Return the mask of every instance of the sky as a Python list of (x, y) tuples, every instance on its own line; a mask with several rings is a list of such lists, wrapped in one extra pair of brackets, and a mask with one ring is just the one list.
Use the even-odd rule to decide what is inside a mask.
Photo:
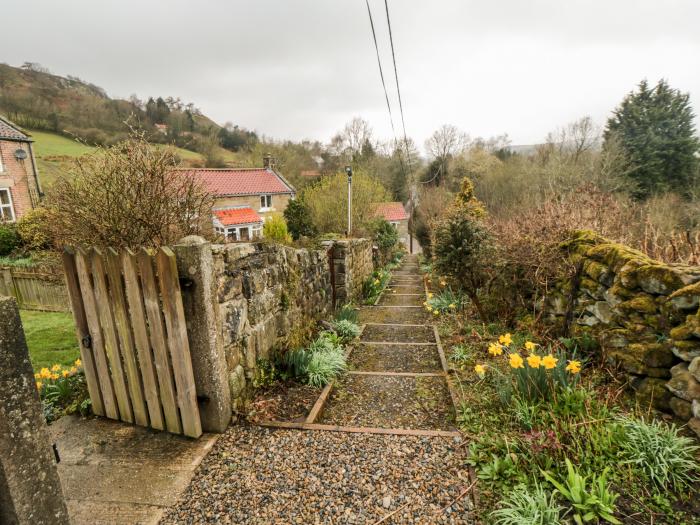
[[(359, 115), (369, 121), (377, 138), (390, 140), (392, 132), (376, 59), (365, 0), (123, 0), (117, 1), (71, 0), (26, 0), (3, 5), (2, 18), (16, 23), (3, 23), (0, 61), (17, 66), (25, 61), (38, 62), (58, 75), (73, 75), (98, 85), (114, 97), (174, 96), (193, 103), (220, 124), (231, 122), (276, 139), (328, 141), (350, 119)], [(470, 135), (486, 137), (508, 133), (513, 144), (540, 143), (548, 132), (588, 114), (601, 126), (621, 99), (644, 78), (654, 81), (665, 77), (673, 87), (689, 93), (696, 112), (700, 112), (700, 0), (388, 0), (407, 132), (419, 145), (441, 124), (453, 124)], [(401, 127), (389, 41), (384, 0), (370, 1), (397, 133)]]

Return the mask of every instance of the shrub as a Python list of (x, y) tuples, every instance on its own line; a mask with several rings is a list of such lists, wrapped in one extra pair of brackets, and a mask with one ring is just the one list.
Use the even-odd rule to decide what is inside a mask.
[(503, 507), (491, 513), (495, 525), (557, 525), (561, 523), (560, 514), (564, 507), (557, 505), (555, 496), (546, 492), (538, 483), (531, 488), (520, 486), (516, 487), (502, 502)]
[(52, 244), (52, 240), (49, 221), (50, 217), (49, 212), (44, 208), (40, 207), (33, 210), (21, 217), (17, 224), (17, 232), (21, 240), (23, 248), (28, 251), (39, 251), (49, 249)]
[(270, 216), (264, 223), (263, 228), (263, 235), (265, 239), (285, 244), (290, 244), (292, 240), (287, 228), (287, 225), (283, 217), (279, 215)]
[(323, 387), (333, 379), (342, 373), (347, 369), (347, 363), (342, 349), (336, 347), (332, 350), (318, 351), (312, 353), (307, 365), (307, 375), (309, 384), (316, 387)]
[(0, 256), (7, 256), (21, 245), (21, 240), (17, 232), (16, 225), (9, 223), (0, 223)]
[(623, 429), (620, 445), (623, 458), (625, 463), (630, 464), (640, 471), (661, 490), (671, 486), (677, 489), (690, 486), (698, 480), (698, 466), (694, 456), (700, 447), (694, 445), (694, 441), (690, 438), (679, 435), (678, 430), (674, 425), (669, 426), (658, 421), (648, 421), (628, 417), (618, 419)]
[(613, 515), (616, 509), (615, 504), (618, 495), (609, 490), (607, 484), (607, 470), (600, 475), (594, 475), (589, 486), (587, 476), (582, 476), (575, 468), (568, 459), (566, 459), (567, 477), (563, 480), (557, 480), (550, 474), (543, 471), (542, 474), (572, 506), (574, 510), (574, 521), (578, 525), (600, 519), (614, 524), (623, 525)]
[(287, 206), (284, 211), (284, 217), (291, 235), (294, 240), (298, 240), (302, 237), (312, 237), (317, 236), (318, 232), (313, 223), (309, 208), (303, 198), (301, 197), (289, 201)]
[(380, 218), (381, 219), (375, 219), (370, 225), (370, 230), (372, 234), (372, 239), (377, 246), (381, 253), (388, 257), (394, 247), (398, 244), (399, 240), (397, 229), (384, 219)]
[(341, 339), (343, 341), (349, 341), (355, 338), (359, 335), (360, 331), (360, 327), (356, 324), (351, 321), (347, 320), (337, 320), (332, 323), (332, 328)]

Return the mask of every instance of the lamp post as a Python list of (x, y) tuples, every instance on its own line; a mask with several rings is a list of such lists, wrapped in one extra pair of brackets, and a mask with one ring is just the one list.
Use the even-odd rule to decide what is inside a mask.
[(345, 169), (347, 175), (348, 189), (348, 225), (347, 232), (349, 238), (352, 230), (352, 166), (346, 166)]

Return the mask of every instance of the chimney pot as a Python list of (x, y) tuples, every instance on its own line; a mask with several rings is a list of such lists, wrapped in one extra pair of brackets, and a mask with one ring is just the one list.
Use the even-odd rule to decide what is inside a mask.
[(263, 164), (264, 168), (269, 169), (273, 167), (273, 163), (271, 155), (268, 153), (266, 153), (263, 158)]

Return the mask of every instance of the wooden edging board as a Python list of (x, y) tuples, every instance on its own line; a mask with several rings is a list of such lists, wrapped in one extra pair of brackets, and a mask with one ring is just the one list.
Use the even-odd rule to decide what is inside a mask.
[(348, 371), (347, 374), (350, 375), (382, 376), (397, 377), (445, 377), (445, 374), (442, 372), (403, 372), (381, 371)]
[(310, 423), (271, 421), (264, 421), (257, 424), (260, 426), (285, 429), (311, 430), (332, 431), (336, 432), (355, 433), (414, 436), (437, 437), (456, 437), (463, 438), (462, 434), (457, 431), (427, 430), (396, 428), (364, 427), (357, 427)]

